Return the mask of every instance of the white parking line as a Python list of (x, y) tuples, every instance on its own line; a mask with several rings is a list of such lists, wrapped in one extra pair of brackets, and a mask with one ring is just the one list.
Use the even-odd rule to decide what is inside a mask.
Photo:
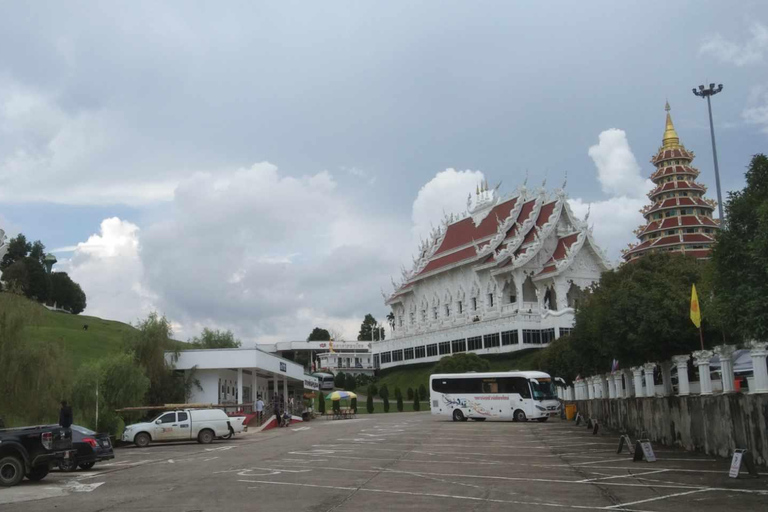
[(609, 510), (617, 508), (623, 508), (628, 506), (662, 500), (670, 498), (688, 495), (698, 493), (711, 491), (713, 489), (707, 488), (703, 488), (705, 489), (700, 489), (686, 492), (667, 495), (659, 496), (652, 498), (610, 506), (605, 508), (605, 510)]

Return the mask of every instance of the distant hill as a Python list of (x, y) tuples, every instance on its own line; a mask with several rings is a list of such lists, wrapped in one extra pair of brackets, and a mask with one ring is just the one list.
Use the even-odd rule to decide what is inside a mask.
[[(382, 370), (376, 384), (379, 389), (386, 384), (390, 393), (390, 399), (393, 400), (395, 387), (399, 387), (404, 394), (409, 386), (416, 390), (423, 383), (428, 389), (429, 378), (432, 373), (436, 363), (422, 363)], [(541, 349), (528, 349), (510, 353), (483, 355), (479, 356), (490, 362), (491, 371), (530, 370), (536, 370), (536, 356)]]
[[(70, 357), (75, 369), (84, 363), (98, 359), (122, 351), (124, 338), (134, 332), (135, 328), (125, 323), (88, 316), (63, 313), (50, 311), (40, 304), (20, 296), (8, 293), (0, 293), (0, 310), (23, 312), (29, 321), (23, 330), (24, 340), (32, 340), (58, 342), (63, 346)], [(87, 324), (88, 331), (82, 327)]]

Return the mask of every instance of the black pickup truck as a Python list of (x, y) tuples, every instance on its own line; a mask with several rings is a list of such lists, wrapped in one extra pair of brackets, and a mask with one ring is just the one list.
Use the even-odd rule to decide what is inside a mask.
[(49, 472), (51, 466), (76, 455), (76, 451), (72, 450), (72, 435), (70, 429), (65, 429), (57, 425), (46, 425), (5, 429), (0, 429), (0, 486), (8, 487), (16, 485), (26, 476), (29, 480), (37, 481), (42, 480)]

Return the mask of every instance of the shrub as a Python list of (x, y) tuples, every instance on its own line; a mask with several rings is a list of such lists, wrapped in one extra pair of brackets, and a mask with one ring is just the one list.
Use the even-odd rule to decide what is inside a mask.
[(318, 410), (321, 415), (326, 413), (326, 411), (325, 396), (323, 392), (320, 392), (319, 397), (319, 399)]
[(409, 387), (407, 389), (407, 399), (409, 400), (413, 400), (414, 398), (414, 392), (413, 388)]
[(352, 398), (351, 401), (350, 407), (356, 415), (357, 411), (357, 398)]
[(428, 395), (427, 390), (424, 384), (419, 385), (419, 396), (421, 400), (426, 400), (428, 399)]
[(366, 404), (366, 409), (369, 414), (373, 413), (374, 411), (373, 395), (369, 393), (367, 397)]
[(389, 393), (387, 385), (385, 383), (379, 390), (379, 396), (383, 399), (388, 399), (389, 397)]
[(413, 410), (416, 411), (420, 411), (420, 403), (418, 394), (417, 393), (414, 397), (413, 406)]
[(374, 396), (378, 394), (378, 390), (376, 385), (372, 383), (372, 384), (369, 385), (369, 394)]
[(383, 401), (383, 409), (385, 413), (388, 413), (390, 409), (390, 405), (388, 397), (382, 399)]
[(396, 401), (397, 400), (396, 404), (398, 412), (403, 412), (404, 409), (403, 398), (402, 394), (400, 394), (396, 393), (397, 397)]
[(346, 383), (346, 376), (344, 372), (340, 372), (335, 375), (334, 380), (334, 386), (337, 388), (344, 388), (344, 387)]
[(432, 373), (465, 373), (471, 371), (482, 372), (486, 372), (490, 370), (490, 362), (473, 353), (460, 353), (455, 355), (442, 357), (435, 367)]
[(402, 398), (402, 393), (399, 388), (400, 387), (395, 387), (395, 389), (394, 393), (396, 398)]
[(348, 373), (347, 375), (346, 373), (344, 388), (347, 391), (355, 391), (357, 383), (354, 375)]

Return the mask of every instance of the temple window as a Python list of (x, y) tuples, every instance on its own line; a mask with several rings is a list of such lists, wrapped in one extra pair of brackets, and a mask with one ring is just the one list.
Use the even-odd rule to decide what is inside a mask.
[(451, 305), (447, 304), (445, 306), (445, 315), (446, 317), (450, 317), (451, 313), (450, 306)]
[(488, 296), (488, 304), (491, 309), (494, 305), (494, 298), (492, 293), (489, 293)]
[(427, 313), (426, 309), (423, 309), (421, 310), (422, 322), (426, 322), (427, 318)]
[(433, 309), (433, 317), (434, 319), (438, 319), (438, 310), (437, 306), (434, 306)]
[(415, 324), (415, 314), (412, 312), (410, 312), (410, 316), (409, 321), (410, 319), (410, 324), (413, 325)]
[(471, 300), (472, 311), (477, 311), (477, 299), (476, 297), (472, 297)]
[(458, 301), (457, 306), (458, 310), (458, 314), (462, 314), (463, 312), (463, 303), (462, 301)]

